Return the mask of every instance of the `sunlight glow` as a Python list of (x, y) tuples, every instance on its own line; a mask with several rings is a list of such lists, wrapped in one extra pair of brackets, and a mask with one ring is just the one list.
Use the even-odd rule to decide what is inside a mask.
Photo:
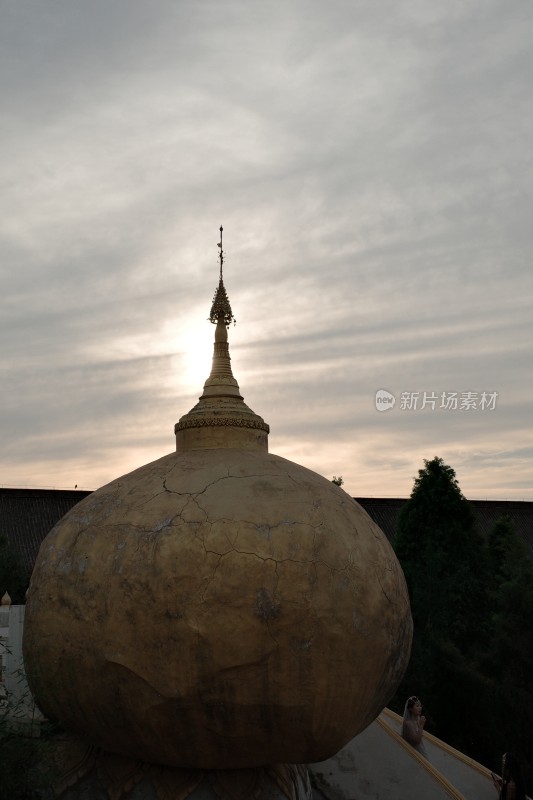
[(198, 315), (193, 315), (184, 321), (175, 321), (169, 322), (165, 337), (171, 349), (178, 354), (181, 365), (180, 373), (175, 377), (178, 383), (185, 388), (201, 393), (204, 384), (210, 373), (212, 360), (215, 327), (206, 320), (198, 319)]

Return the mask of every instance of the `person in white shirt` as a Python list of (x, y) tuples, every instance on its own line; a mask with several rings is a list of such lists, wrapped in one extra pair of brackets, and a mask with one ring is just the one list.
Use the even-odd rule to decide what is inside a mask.
[(418, 751), (422, 755), (426, 758), (428, 758), (423, 739), (424, 728), (426, 721), (426, 717), (422, 715), (422, 704), (418, 697), (412, 695), (406, 702), (404, 709), (402, 729), (402, 737)]

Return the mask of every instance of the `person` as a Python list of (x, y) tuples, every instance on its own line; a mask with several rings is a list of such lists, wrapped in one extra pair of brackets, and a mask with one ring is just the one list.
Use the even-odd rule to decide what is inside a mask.
[(499, 794), (499, 800), (526, 800), (525, 785), (519, 761), (512, 753), (504, 753), (502, 760), (502, 779), (492, 773), (492, 777), (494, 785)]
[(423, 757), (428, 758), (423, 739), (424, 728), (426, 721), (426, 717), (421, 714), (422, 710), (422, 704), (418, 697), (412, 696), (406, 701), (404, 709), (401, 737), (410, 743)]

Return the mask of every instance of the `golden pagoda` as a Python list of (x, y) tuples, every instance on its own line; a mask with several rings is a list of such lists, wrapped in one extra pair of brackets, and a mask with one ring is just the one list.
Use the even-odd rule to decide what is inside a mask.
[(304, 764), (326, 760), (374, 720), (392, 696), (404, 672), (410, 653), (412, 624), (404, 576), (387, 539), (362, 508), (337, 485), (306, 468), (268, 452), (268, 425), (246, 405), (231, 369), (227, 330), (233, 316), (224, 284), (221, 228), (219, 281), (209, 319), (216, 324), (212, 369), (197, 404), (175, 424), (177, 450), (105, 485), (78, 504), (57, 524), (42, 544), (28, 592), (24, 644), (27, 677), (41, 711), (104, 752), (164, 767), (207, 770), (261, 768), (276, 764)]

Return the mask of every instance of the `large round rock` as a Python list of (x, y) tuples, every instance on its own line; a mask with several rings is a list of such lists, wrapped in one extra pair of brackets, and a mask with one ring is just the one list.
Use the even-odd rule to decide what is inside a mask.
[(280, 762), (305, 763), (326, 760), (374, 719), (393, 694), (404, 672), (410, 650), (412, 625), (404, 576), (387, 540), (365, 512), (339, 487), (305, 468), (266, 452), (224, 449), (172, 453), (113, 482), (87, 497), (59, 522), (41, 546), (28, 594), (24, 651), (29, 683), (43, 712), (103, 748), (154, 763), (185, 767), (240, 768)]

